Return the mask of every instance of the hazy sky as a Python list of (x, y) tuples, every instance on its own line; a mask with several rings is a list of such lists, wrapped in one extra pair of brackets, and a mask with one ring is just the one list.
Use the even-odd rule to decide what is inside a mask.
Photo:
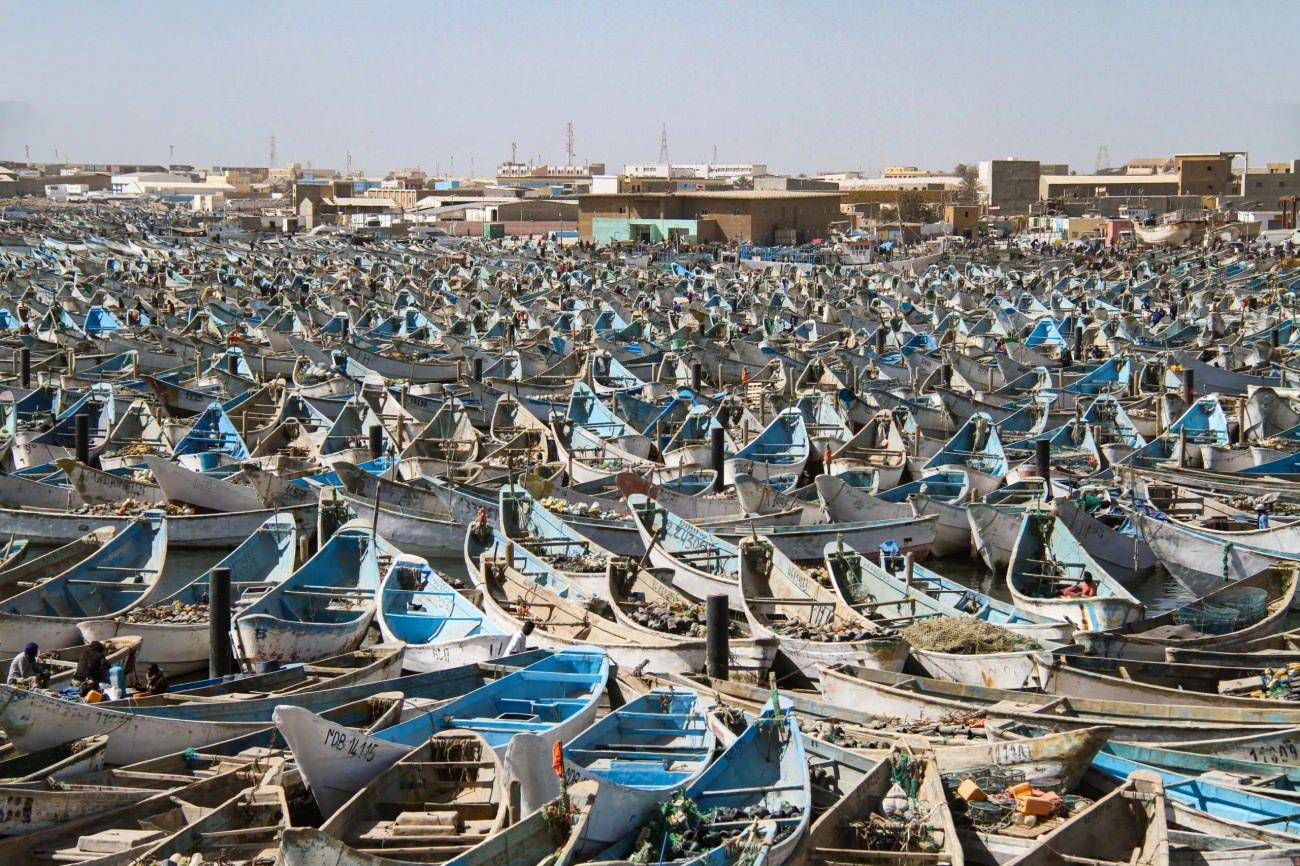
[(265, 165), (273, 131), (279, 160), (342, 168), (349, 148), (355, 167), (374, 173), (403, 165), (466, 172), (489, 173), (517, 141), (520, 157), (563, 162), (565, 122), (574, 122), (577, 161), (655, 162), (664, 122), (673, 162), (719, 161), (766, 162), (776, 172), (879, 168), (897, 162), (945, 169), (957, 162), (1016, 155), (1092, 171), (1102, 144), (1113, 162), (1186, 150), (1250, 149), (1252, 163), (1300, 156), (1300, 62), (1296, 60), (1297, 3), (1291, 2), (1103, 2), (663, 2), (311, 2), (81, 2), (0, 0), (0, 158), (54, 160), (135, 162), (165, 162), (172, 144), (177, 163)]

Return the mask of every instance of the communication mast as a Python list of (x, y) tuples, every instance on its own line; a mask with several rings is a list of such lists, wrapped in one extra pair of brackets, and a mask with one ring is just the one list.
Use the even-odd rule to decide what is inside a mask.
[(1096, 173), (1101, 173), (1102, 171), (1110, 168), (1110, 158), (1108, 146), (1103, 144), (1098, 148), (1096, 160)]
[(277, 162), (276, 137), (273, 131), (270, 136), (269, 153), (268, 167), (273, 168), (276, 166)]
[(666, 128), (666, 123), (663, 123), (661, 131), (661, 136), (659, 160), (661, 164), (669, 165), (668, 144), (668, 140)]
[(566, 159), (566, 167), (573, 165), (574, 149), (574, 131), (572, 121), (569, 121), (566, 125), (565, 141)]

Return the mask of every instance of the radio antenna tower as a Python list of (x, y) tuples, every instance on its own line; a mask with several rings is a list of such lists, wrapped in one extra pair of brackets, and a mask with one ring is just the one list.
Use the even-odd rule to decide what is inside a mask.
[(353, 172), (352, 164), (352, 156), (349, 149), (346, 150), (346, 168), (345, 170), (346, 176), (351, 177)]
[(1110, 157), (1107, 145), (1102, 144), (1098, 149), (1096, 160), (1096, 172), (1099, 173), (1103, 170), (1110, 168)]
[(277, 162), (276, 137), (273, 131), (270, 136), (268, 167), (272, 168), (276, 166)]
[(659, 162), (666, 166), (669, 164), (668, 145), (668, 140), (666, 128), (666, 123), (664, 123), (661, 130), (661, 136)]
[(517, 143), (512, 141), (511, 146), (511, 163), (517, 163)]
[(565, 139), (566, 161), (566, 166), (572, 166), (574, 155), (574, 131), (572, 121), (569, 121), (566, 125)]

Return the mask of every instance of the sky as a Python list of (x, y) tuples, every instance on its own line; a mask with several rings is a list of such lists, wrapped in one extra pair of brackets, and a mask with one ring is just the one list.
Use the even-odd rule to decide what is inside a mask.
[(1300, 64), (1296, 60), (1297, 15), (1294, 1), (1068, 2), (764, 2), (497, 2), (332, 2), (0, 0), (0, 159), (66, 160), (80, 162), (141, 162), (265, 166), (274, 133), (278, 161), (344, 169), (349, 150), (354, 168), (373, 174), (410, 166), (446, 173), (487, 175), (518, 146), (519, 159), (564, 163), (566, 122), (574, 124), (575, 162), (604, 161), (612, 171), (628, 162), (657, 162), (664, 123), (672, 162), (757, 161), (780, 173), (879, 169), (897, 163), (944, 170), (960, 162), (1016, 156), (1092, 171), (1104, 145), (1111, 164), (1181, 151), (1249, 150), (1252, 164), (1300, 157)]

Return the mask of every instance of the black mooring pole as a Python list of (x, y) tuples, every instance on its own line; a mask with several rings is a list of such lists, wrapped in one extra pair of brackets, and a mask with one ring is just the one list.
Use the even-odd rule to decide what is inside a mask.
[(725, 680), (729, 678), (729, 608), (727, 595), (714, 593), (706, 598), (706, 638), (707, 642), (706, 673), (712, 679)]
[(209, 678), (223, 677), (234, 672), (234, 668), (230, 633), (231, 621), (231, 569), (226, 567), (216, 567), (211, 570), (209, 581)]

